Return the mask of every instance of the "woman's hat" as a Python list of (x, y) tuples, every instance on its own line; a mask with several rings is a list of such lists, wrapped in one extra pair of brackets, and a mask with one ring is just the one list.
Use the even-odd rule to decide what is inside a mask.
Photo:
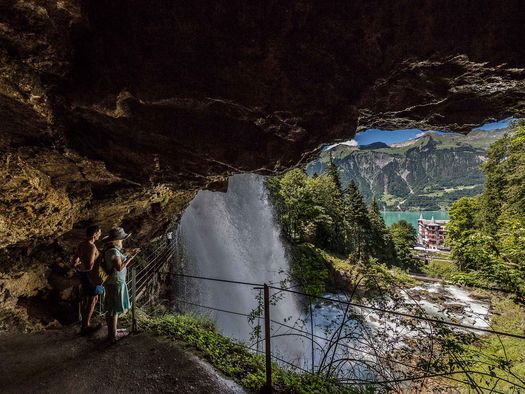
[(124, 240), (128, 238), (131, 234), (132, 233), (126, 234), (123, 228), (121, 227), (115, 227), (110, 230), (108, 235), (104, 236), (102, 239), (103, 241), (107, 241)]

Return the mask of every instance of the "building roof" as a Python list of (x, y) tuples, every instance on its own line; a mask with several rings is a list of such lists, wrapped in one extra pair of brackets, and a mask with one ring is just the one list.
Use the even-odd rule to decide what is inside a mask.
[(425, 225), (445, 225), (450, 221), (448, 220), (436, 220), (433, 218), (429, 220), (420, 218), (417, 222), (421, 222)]

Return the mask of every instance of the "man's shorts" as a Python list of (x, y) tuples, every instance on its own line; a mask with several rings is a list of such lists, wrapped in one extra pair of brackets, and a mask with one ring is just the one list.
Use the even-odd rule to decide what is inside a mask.
[(81, 271), (80, 270), (79, 274), (81, 285), (83, 290), (84, 296), (90, 297), (97, 296), (96, 285), (91, 281), (90, 277), (89, 272)]

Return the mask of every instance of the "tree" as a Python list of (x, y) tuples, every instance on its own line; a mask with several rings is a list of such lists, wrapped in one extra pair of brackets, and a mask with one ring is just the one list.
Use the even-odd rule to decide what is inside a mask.
[(330, 162), (329, 167), (327, 173), (328, 175), (333, 181), (336, 185), (339, 191), (342, 193), (342, 186), (337, 166), (334, 164), (332, 154), (330, 151)]
[(376, 199), (374, 197), (369, 212), (371, 227), (370, 237), (371, 239), (371, 243), (375, 246), (372, 253), (375, 258), (377, 258), (380, 263), (384, 263), (388, 265), (394, 265), (396, 262), (396, 253), (394, 243), (391, 235), (386, 226), (383, 218), (380, 213), (379, 206)]
[(482, 169), (486, 176), (484, 191), (480, 199), (480, 214), (485, 231), (493, 235), (496, 234), (498, 227), (498, 220), (506, 197), (505, 192), (507, 183), (506, 174), (506, 165), (505, 161), (508, 156), (508, 148), (510, 141), (510, 137), (506, 134), (503, 138), (491, 145), (487, 152), (487, 161), (482, 165)]
[(353, 181), (348, 184), (344, 194), (346, 226), (349, 252), (355, 260), (362, 261), (367, 261), (373, 254), (373, 241), (371, 236), (373, 232), (372, 225), (369, 216), (369, 212), (362, 195)]
[(305, 222), (310, 214), (311, 208), (311, 200), (307, 190), (307, 182), (308, 178), (305, 172), (301, 169), (293, 169), (282, 176), (279, 180), (278, 187), (276, 187), (278, 195), (281, 201), (281, 207), (280, 218), (283, 231), (289, 240), (300, 242), (304, 241)]
[(488, 286), (494, 286), (514, 292), (525, 303), (525, 141), (525, 127), (520, 127), (496, 142), (488, 149), (488, 157), (482, 168), (486, 176), (485, 186), (482, 194), (475, 198), (463, 198), (454, 203), (450, 210), (450, 221), (447, 227), (447, 242), (450, 246), (461, 270), (468, 272)]
[(342, 196), (339, 188), (331, 176), (324, 175), (316, 178), (312, 178), (307, 181), (307, 192), (311, 199), (311, 215), (309, 218), (310, 228), (315, 229), (315, 243), (319, 246), (331, 251), (338, 253), (342, 253), (342, 246), (344, 242), (342, 238)]
[(400, 220), (399, 222), (393, 224), (389, 229), (395, 249), (397, 264), (403, 267), (412, 267), (415, 263), (412, 253), (412, 249), (415, 243), (417, 234), (416, 229), (409, 223), (404, 220)]
[(460, 267), (460, 269), (467, 264), (467, 258), (464, 253), (465, 249), (464, 248), (465, 240), (479, 229), (478, 220), (480, 213), (480, 204), (478, 198), (464, 197), (452, 204), (449, 211), (450, 220), (446, 227), (447, 232), (446, 239), (447, 244), (452, 248), (453, 255), (458, 262)]
[(275, 206), (278, 212), (283, 232), (290, 241), (299, 243), (307, 241), (334, 252), (342, 253), (344, 248), (343, 216), (343, 200), (341, 191), (329, 174), (308, 178), (305, 172), (299, 169), (294, 169), (279, 177), (271, 178), (266, 182)]

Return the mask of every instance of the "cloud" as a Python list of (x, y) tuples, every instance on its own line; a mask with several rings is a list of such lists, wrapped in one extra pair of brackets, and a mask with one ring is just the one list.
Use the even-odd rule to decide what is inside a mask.
[(326, 151), (330, 150), (340, 145), (344, 145), (352, 147), (355, 147), (359, 145), (355, 139), (353, 139), (339, 143), (333, 144), (325, 147), (323, 150)]
[(342, 143), (341, 144), (341, 145), (354, 146), (358, 146), (358, 144), (356, 140), (355, 139), (351, 139), (353, 140), (346, 141)]

